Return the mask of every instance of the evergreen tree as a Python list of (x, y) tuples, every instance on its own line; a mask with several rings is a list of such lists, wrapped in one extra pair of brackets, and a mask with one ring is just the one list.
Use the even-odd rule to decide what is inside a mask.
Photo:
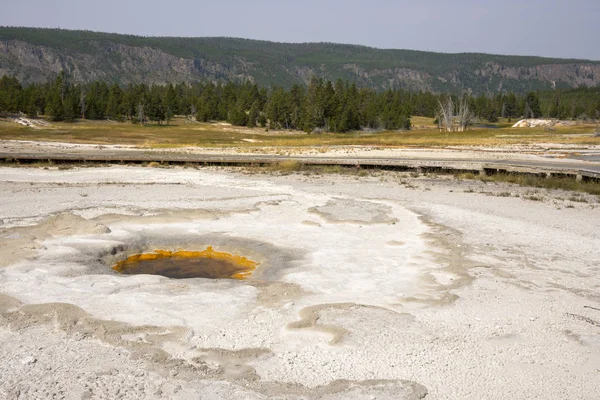
[(49, 98), (46, 103), (47, 103), (47, 107), (45, 113), (49, 116), (51, 120), (56, 121), (60, 121), (64, 120), (64, 107), (61, 99), (60, 92), (56, 87), (50, 94)]
[(168, 106), (165, 110), (165, 120), (167, 125), (171, 122), (174, 116), (173, 112)]
[(163, 102), (163, 107), (165, 111), (165, 117), (168, 109), (170, 111), (171, 117), (176, 114), (180, 113), (179, 107), (179, 103), (177, 99), (177, 93), (175, 89), (172, 84), (167, 85), (167, 90)]
[(19, 81), (13, 77), (3, 76), (0, 79), (0, 111), (16, 113), (22, 110), (23, 104), (23, 89)]
[(107, 109), (107, 102), (109, 91), (107, 84), (104, 82), (99, 82), (97, 81), (90, 85), (88, 89), (86, 97), (87, 107), (87, 118), (90, 119), (100, 120), (105, 118), (105, 113)]
[(257, 121), (259, 119), (260, 113), (260, 100), (256, 99), (252, 105), (249, 111), (246, 126), (250, 128), (256, 127)]
[(113, 84), (109, 90), (107, 99), (107, 103), (105, 113), (106, 117), (110, 119), (120, 119), (122, 114), (121, 115), (122, 106), (121, 108), (123, 94), (121, 88), (117, 84)]
[(541, 118), (542, 114), (540, 106), (540, 102), (538, 94), (534, 92), (530, 92), (525, 96), (526, 110), (528, 105), (529, 117), (525, 115), (525, 118)]
[(79, 102), (78, 96), (76, 92), (69, 88), (66, 92), (64, 97), (63, 106), (63, 112), (64, 120), (68, 122), (73, 122), (76, 120)]
[(505, 103), (505, 111), (506, 117), (511, 118), (517, 117), (520, 115), (517, 110), (518, 106), (517, 101), (515, 94), (511, 92), (506, 96)]
[(302, 121), (302, 129), (305, 131), (310, 133), (318, 127), (322, 127), (324, 124), (324, 106), (321, 98), (321, 94), (323, 86), (323, 80), (313, 75), (309, 83), (305, 100), (301, 119)]
[(490, 107), (489, 109), (488, 107), (487, 113), (485, 117), (488, 121), (489, 122), (494, 123), (499, 121), (497, 120), (499, 120), (497, 111), (495, 107)]
[(163, 105), (163, 101), (161, 97), (159, 89), (157, 86), (153, 86), (150, 91), (147, 107), (146, 114), (149, 119), (156, 122), (160, 125), (165, 119), (165, 111)]
[(267, 119), (264, 112), (261, 112), (259, 115), (259, 116), (257, 121), (260, 126), (260, 127), (265, 128), (267, 125)]
[(119, 107), (119, 114), (130, 120), (133, 120), (136, 114), (136, 104), (135, 91), (133, 85), (130, 84), (124, 91), (121, 100)]
[(8, 110), (7, 103), (7, 94), (1, 91), (0, 92), (0, 115), (4, 115)]
[(229, 113), (229, 117), (228, 122), (229, 122), (234, 125), (241, 126), (246, 126), (248, 123), (248, 116), (244, 110), (243, 109), (243, 105), (241, 104), (237, 104)]
[(35, 97), (31, 96), (29, 99), (26, 110), (27, 116), (30, 118), (36, 118), (38, 115), (38, 111)]

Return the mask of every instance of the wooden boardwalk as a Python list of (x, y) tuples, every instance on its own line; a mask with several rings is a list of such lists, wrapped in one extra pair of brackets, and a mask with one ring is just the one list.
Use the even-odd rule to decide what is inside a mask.
[(491, 174), (499, 172), (571, 177), (581, 180), (600, 180), (600, 163), (576, 160), (567, 161), (550, 159), (541, 161), (522, 160), (426, 158), (394, 158), (285, 156), (275, 155), (216, 155), (134, 151), (124, 151), (72, 152), (64, 151), (37, 153), (0, 153), (0, 162), (9, 163), (28, 164), (40, 162), (79, 164), (143, 164), (153, 162), (169, 165), (222, 166), (267, 166), (292, 161), (309, 166), (341, 166), (351, 168), (398, 170), (447, 173), (454, 172), (469, 172), (485, 174)]

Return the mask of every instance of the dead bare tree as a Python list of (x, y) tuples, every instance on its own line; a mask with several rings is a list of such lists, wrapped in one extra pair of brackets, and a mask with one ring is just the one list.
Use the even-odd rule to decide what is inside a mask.
[(451, 132), (453, 129), (453, 122), (454, 104), (450, 95), (447, 100), (445, 105), (438, 99), (438, 107), (439, 105), (438, 113), (439, 117), (438, 118), (440, 129), (445, 128), (446, 132)]
[(455, 106), (451, 96), (449, 96), (445, 104), (438, 100), (438, 125), (440, 130), (444, 129), (448, 132), (463, 132), (472, 122), (473, 115), (469, 107), (468, 96), (464, 96), (458, 103), (458, 112), (455, 116)]
[(145, 123), (146, 119), (144, 111), (144, 106), (141, 102), (137, 107), (137, 114), (138, 122), (140, 122), (143, 126)]
[(435, 113), (435, 121), (433, 122), (437, 122), (437, 126), (440, 132), (442, 131), (443, 124), (442, 119), (442, 115), (441, 117), (440, 113), (438, 109)]
[(85, 99), (85, 93), (82, 89), (80, 99), (80, 104), (81, 118), (84, 119), (85, 119), (85, 113), (87, 109), (87, 107)]
[(463, 96), (463, 97), (459, 103), (458, 118), (458, 124), (456, 130), (459, 132), (464, 132), (469, 125), (471, 124), (472, 120), (472, 114), (469, 108), (468, 100), (467, 96)]

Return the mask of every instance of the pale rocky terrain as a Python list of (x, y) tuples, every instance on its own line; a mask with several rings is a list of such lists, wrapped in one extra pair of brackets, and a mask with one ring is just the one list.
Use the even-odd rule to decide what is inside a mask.
[[(503, 146), (453, 146), (434, 148), (409, 148), (361, 145), (319, 146), (313, 147), (284, 146), (236, 147), (223, 148), (219, 147), (189, 147), (157, 148), (119, 144), (89, 144), (54, 141), (0, 140), (0, 152), (19, 154), (51, 155), (60, 152), (83, 154), (100, 154), (104, 152), (118, 152), (125, 155), (131, 152), (143, 151), (149, 154), (174, 153), (212, 155), (263, 155), (304, 156), (328, 158), (347, 158), (351, 157), (378, 158), (390, 158), (471, 161), (484, 159), (493, 162), (493, 160), (536, 161), (544, 161), (551, 158), (558, 163), (570, 161), (566, 157), (574, 153), (600, 156), (600, 146), (591, 144), (563, 144), (541, 142), (529, 144), (511, 144)], [(259, 141), (259, 139), (245, 139), (250, 140)]]
[[(600, 390), (600, 247), (600, 205), (598, 197), (441, 177), (391, 173), (343, 175), (263, 174), (255, 170), (112, 167), (72, 169), (0, 167), (0, 399), (268, 399), (421, 399), (596, 399)], [(218, 250), (241, 254), (261, 264), (246, 281), (197, 279), (177, 280), (151, 275), (121, 276), (109, 267), (129, 254), (160, 248), (201, 250), (210, 244)]]
[(544, 127), (565, 126), (569, 126), (577, 124), (573, 121), (565, 121), (553, 119), (547, 119), (533, 118), (531, 119), (524, 119), (520, 120), (513, 125), (513, 128), (533, 128)]

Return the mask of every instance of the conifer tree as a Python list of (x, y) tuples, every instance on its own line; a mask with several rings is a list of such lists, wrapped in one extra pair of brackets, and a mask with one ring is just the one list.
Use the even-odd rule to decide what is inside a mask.
[(256, 127), (257, 121), (259, 119), (260, 109), (260, 100), (256, 99), (252, 105), (248, 113), (247, 123), (246, 126), (250, 128)]
[[(525, 100), (526, 104), (526, 108), (529, 112), (531, 118), (539, 118), (542, 114), (541, 110), (539, 97), (537, 93), (533, 92), (530, 92), (526, 95)], [(528, 105), (528, 110), (527, 108)]]
[(113, 84), (110, 89), (108, 95), (106, 108), (105, 115), (110, 119), (120, 119), (121, 113), (122, 96), (123, 96), (121, 88), (117, 84)]
[(64, 96), (63, 106), (63, 110), (64, 120), (67, 122), (73, 122), (76, 120), (79, 101), (78, 97), (75, 91), (69, 88), (66, 92)]
[(55, 88), (50, 94), (48, 99), (46, 103), (47, 103), (46, 113), (50, 118), (51, 120), (56, 121), (60, 121), (64, 120), (64, 107), (61, 98), (60, 93), (58, 88)]

